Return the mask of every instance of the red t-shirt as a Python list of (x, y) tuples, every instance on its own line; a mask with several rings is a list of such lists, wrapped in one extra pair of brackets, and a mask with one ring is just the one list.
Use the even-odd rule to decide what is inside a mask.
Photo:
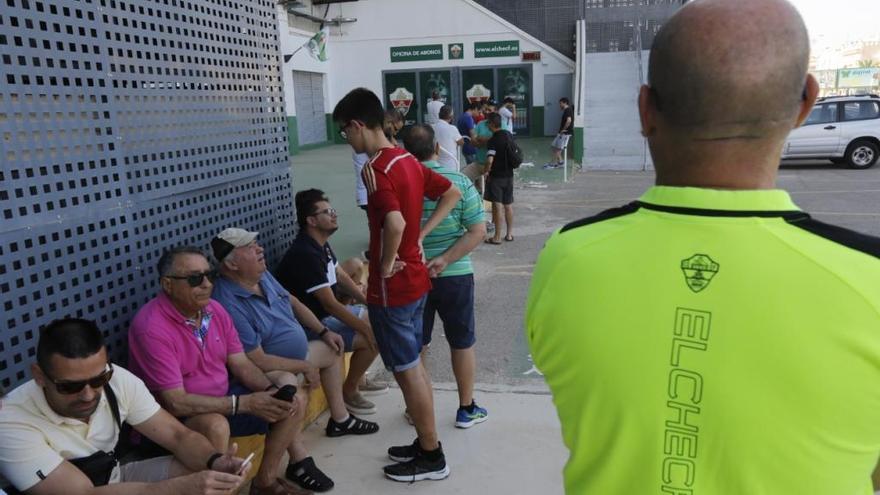
[[(427, 269), (422, 261), (418, 243), (424, 197), (435, 201), (452, 186), (448, 179), (425, 167), (409, 153), (399, 148), (383, 148), (377, 152), (363, 169), (361, 174), (368, 193), (367, 213), (370, 233), (369, 256), (369, 278), (367, 298), (369, 304), (388, 306), (403, 306), (416, 301), (431, 288)], [(381, 265), (383, 228), (386, 215), (394, 211), (400, 211), (406, 223), (398, 253), (399, 258), (406, 263), (405, 268), (389, 279), (381, 278)]]

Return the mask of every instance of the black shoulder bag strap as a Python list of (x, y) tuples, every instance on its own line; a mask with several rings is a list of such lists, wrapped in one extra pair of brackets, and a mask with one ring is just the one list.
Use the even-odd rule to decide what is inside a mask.
[(108, 402), (110, 406), (113, 417), (121, 433), (122, 428), (122, 424), (120, 412), (117, 398), (111, 387), (108, 382), (108, 384), (104, 386), (104, 391), (106, 395)]
[(121, 416), (117, 398), (109, 383), (103, 387), (114, 419), (119, 429), (119, 436), (113, 452), (117, 459), (122, 459), (131, 449), (131, 432), (129, 427), (121, 421)]

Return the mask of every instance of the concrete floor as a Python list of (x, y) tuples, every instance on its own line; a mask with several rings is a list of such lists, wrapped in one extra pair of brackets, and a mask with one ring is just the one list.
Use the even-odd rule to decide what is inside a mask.
[(424, 481), (413, 484), (390, 481), (384, 477), (381, 468), (392, 463), (385, 452), (388, 446), (410, 444), (415, 437), (415, 431), (403, 417), (404, 406), (400, 389), (393, 388), (385, 395), (369, 398), (377, 404), (378, 413), (364, 418), (379, 422), (381, 431), (373, 435), (358, 437), (327, 438), (324, 433), (327, 420), (327, 413), (305, 431), (305, 442), (317, 464), (336, 484), (332, 494), (438, 494), (486, 495), (529, 494), (555, 495), (563, 493), (562, 469), (568, 454), (561, 442), (559, 424), (549, 395), (502, 387), (482, 388), (481, 397), (489, 412), (489, 420), (466, 430), (453, 427), (458, 400), (453, 384), (435, 384), (434, 393), (438, 432), (451, 473), (447, 479), (439, 481)]
[[(636, 199), (654, 182), (653, 172), (629, 172), (597, 171), (577, 172), (569, 183), (561, 183), (562, 170), (541, 170), (539, 166), (520, 170), (515, 192), (515, 242), (494, 246), (483, 244), (473, 252), (476, 282), (477, 350), (478, 359), (477, 381), (486, 384), (520, 387), (543, 387), (543, 379), (532, 366), (523, 333), (523, 311), (533, 266), (546, 239), (553, 231), (566, 223)], [(796, 162), (784, 164), (779, 175), (778, 186), (791, 192), (794, 201), (817, 219), (873, 235), (880, 235), (880, 166), (867, 170), (851, 170), (825, 162)], [(351, 256), (366, 248), (367, 230), (363, 212), (355, 207), (353, 196), (353, 174), (348, 146), (333, 146), (303, 153), (292, 158), (296, 188), (319, 187), (326, 190), (340, 212), (340, 228), (331, 241), (341, 257)], [(427, 359), (433, 378), (439, 382), (453, 382), (448, 348), (443, 342), (440, 321), (434, 331), (434, 345), (429, 349)], [(529, 161), (544, 163), (548, 156), (544, 151), (549, 144), (549, 138), (519, 140)]]
[[(452, 475), (448, 481), (398, 485), (380, 478), (385, 449), (390, 444), (411, 441), (412, 432), (399, 416), (402, 409), (399, 389), (379, 401), (380, 411), (377, 416), (383, 430), (374, 440), (352, 438), (338, 442), (321, 436), (323, 420), (309, 428), (309, 446), (319, 462), (338, 483), (337, 493), (401, 493), (415, 491), (422, 493), (561, 493), (561, 472), (566, 456), (545, 382), (530, 361), (523, 330), (524, 305), (534, 264), (548, 236), (561, 225), (637, 199), (654, 182), (653, 172), (592, 171), (575, 174), (571, 183), (561, 183), (562, 170), (539, 170), (540, 164), (547, 161), (546, 140), (521, 140), (523, 147), (536, 168), (522, 170), (515, 191), (515, 241), (497, 246), (482, 244), (473, 253), (476, 284), (477, 346), (477, 402), (487, 406), (493, 419), (469, 432), (455, 431), (449, 424), (455, 400), (448, 346), (444, 343), (440, 326), (434, 328), (434, 341), (425, 361), (438, 388), (436, 406), (442, 442), (451, 455)], [(826, 162), (786, 163), (779, 174), (778, 186), (791, 192), (794, 202), (819, 220), (880, 236), (880, 166), (862, 171), (845, 169)], [(332, 241), (341, 256), (353, 255), (366, 246), (366, 227), (362, 212), (354, 207), (352, 169), (348, 147), (334, 146), (293, 156), (295, 187), (324, 187), (339, 210), (341, 228)], [(518, 484), (510, 486), (511, 480), (537, 484), (525, 490)], [(393, 381), (384, 369), (374, 375), (380, 380)], [(524, 434), (535, 428), (540, 435)]]
[[(339, 212), (339, 230), (330, 241), (339, 259), (356, 256), (368, 246), (368, 230), (365, 214), (357, 208), (354, 191), (354, 172), (351, 156), (351, 148), (347, 145), (333, 145), (326, 147), (304, 151), (290, 158), (292, 172), (294, 191), (310, 188), (319, 188), (327, 193), (333, 205)], [(534, 163), (534, 167), (523, 166), (518, 172), (519, 183), (558, 183), (562, 181), (563, 174), (562, 170), (542, 170), (541, 166), (550, 160), (549, 147), (552, 138), (520, 138), (518, 141), (524, 153), (525, 163)]]

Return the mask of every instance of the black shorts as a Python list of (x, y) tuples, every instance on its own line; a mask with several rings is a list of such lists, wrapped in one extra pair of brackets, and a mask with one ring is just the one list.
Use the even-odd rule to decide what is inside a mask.
[(467, 349), (473, 346), (475, 342), (474, 287), (474, 279), (473, 274), (441, 277), (432, 279), (432, 287), (428, 294), (423, 315), (423, 345), (429, 345), (432, 340), (432, 332), (435, 320), (435, 314), (439, 314), (447, 341), (452, 349)]
[(514, 202), (513, 193), (513, 177), (495, 177), (489, 176), (486, 185), (485, 200), (495, 203), (501, 203), (505, 205), (511, 204)]

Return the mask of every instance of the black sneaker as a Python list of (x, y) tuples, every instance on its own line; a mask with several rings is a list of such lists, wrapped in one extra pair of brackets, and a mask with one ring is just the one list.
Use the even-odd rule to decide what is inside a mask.
[(391, 456), (391, 450), (394, 449), (396, 453), (405, 453), (405, 449), (409, 449), (415, 455), (409, 461), (401, 462), (383, 467), (386, 476), (394, 481), (405, 482), (412, 482), (426, 480), (442, 480), (449, 476), (450, 471), (445, 461), (445, 457), (442, 452), (442, 446), (438, 447), (439, 452), (434, 460), (430, 460), (427, 454), (418, 444), (416, 439), (416, 443), (408, 447), (401, 447), (389, 449), (389, 456)]
[(391, 460), (401, 463), (411, 461), (415, 456), (416, 452), (420, 447), (417, 438), (412, 444), (403, 446), (393, 446), (388, 449), (388, 455)]

